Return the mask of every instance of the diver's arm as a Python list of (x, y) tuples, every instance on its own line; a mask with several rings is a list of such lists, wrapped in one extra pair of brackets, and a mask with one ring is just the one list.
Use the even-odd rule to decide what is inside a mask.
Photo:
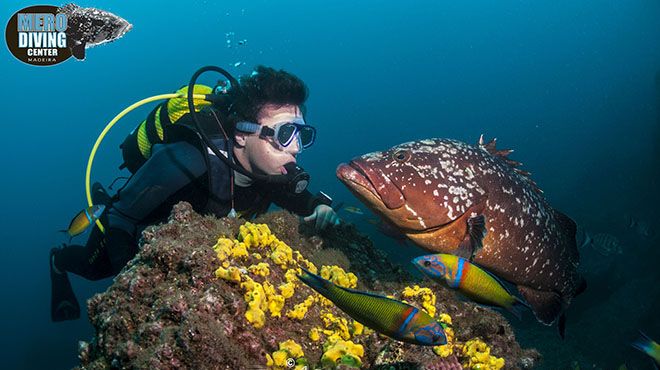
[(116, 272), (120, 270), (137, 252), (136, 238), (137, 226), (147, 219), (154, 210), (160, 206), (181, 189), (199, 177), (205, 174), (207, 170), (203, 155), (197, 148), (186, 142), (179, 142), (165, 145), (155, 145), (151, 156), (134, 174), (118, 195), (119, 199), (115, 201), (108, 211), (108, 255)]
[(299, 215), (300, 216), (308, 216), (312, 214), (317, 206), (321, 204), (331, 205), (332, 201), (328, 198), (313, 194), (307, 190), (306, 190), (299, 194), (285, 191), (273, 192), (272, 199), (275, 204), (281, 207)]

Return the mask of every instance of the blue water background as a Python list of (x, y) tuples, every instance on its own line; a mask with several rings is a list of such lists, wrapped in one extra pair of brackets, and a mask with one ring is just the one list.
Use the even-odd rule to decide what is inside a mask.
[[(571, 307), (566, 341), (560, 342), (553, 328), (540, 327), (529, 315), (515, 326), (523, 345), (538, 347), (546, 356), (545, 368), (568, 368), (574, 360), (584, 367), (614, 368), (625, 361), (632, 368), (650, 368), (650, 362), (627, 345), (641, 328), (659, 340), (658, 240), (645, 240), (625, 226), (623, 215), (628, 213), (658, 229), (660, 150), (660, 84), (660, 2), (648, 0), (614, 1), (341, 1), (323, 2), (294, 1), (96, 1), (77, 3), (111, 11), (129, 20), (135, 28), (118, 42), (87, 50), (87, 59), (48, 67), (31, 67), (13, 58), (6, 48), (0, 53), (3, 119), (0, 151), (3, 167), (0, 247), (0, 306), (2, 369), (68, 368), (77, 365), (77, 340), (90, 340), (94, 330), (86, 320), (53, 324), (49, 318), (50, 291), (47, 258), (49, 248), (67, 240), (57, 230), (66, 227), (72, 215), (84, 207), (84, 171), (92, 144), (106, 123), (126, 106), (144, 97), (176, 90), (202, 65), (219, 65), (240, 76), (259, 63), (285, 69), (303, 77), (310, 89), (308, 121), (318, 127), (318, 141), (299, 161), (313, 175), (312, 190), (322, 189), (340, 201), (361, 206), (334, 176), (336, 165), (355, 156), (411, 140), (432, 137), (448, 137), (474, 143), (481, 134), (497, 138), (500, 146), (516, 149), (512, 157), (524, 163), (554, 206), (568, 214), (587, 230), (615, 234), (625, 245), (624, 254), (606, 259), (588, 250), (583, 257), (585, 268), (606, 263), (608, 267), (590, 275), (590, 289)], [(107, 184), (119, 174), (119, 144), (154, 105), (131, 113), (108, 134), (96, 159), (92, 178)], [(373, 236), (379, 246), (394, 256), (415, 254), (376, 233), (364, 218), (343, 214)], [(72, 283), (81, 302), (110, 285), (111, 279), (93, 283), (72, 276)], [(6, 21), (15, 11), (38, 3), (5, 0), (0, 15)], [(234, 32), (232, 48), (227, 47), (228, 32)], [(235, 45), (245, 38), (247, 45)]]

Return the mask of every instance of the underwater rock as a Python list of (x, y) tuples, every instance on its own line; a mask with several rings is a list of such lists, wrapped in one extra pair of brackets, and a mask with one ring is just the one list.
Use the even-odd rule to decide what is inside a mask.
[[(284, 368), (289, 356), (296, 361), (296, 368), (332, 367), (333, 362), (340, 368), (360, 367), (367, 368), (454, 369), (481, 361), (502, 362), (505, 368), (529, 368), (540, 361), (538, 351), (521, 349), (509, 324), (499, 313), (456, 299), (453, 292), (437, 285), (429, 285), (435, 294), (430, 298), (428, 291), (418, 287), (421, 283), (393, 263), (352, 225), (341, 225), (313, 237), (308, 226), (300, 223), (298, 217), (284, 211), (271, 212), (256, 219), (253, 224), (240, 220), (197, 215), (188, 203), (182, 202), (175, 206), (167, 223), (147, 228), (142, 235), (140, 251), (119, 274), (107, 291), (96, 295), (88, 301), (89, 318), (97, 333), (92, 339), (79, 345), (80, 369), (135, 368), (170, 369), (180, 368), (215, 369)], [(446, 348), (417, 346), (394, 341), (362, 326), (297, 280), (295, 273), (297, 264), (331, 277), (338, 284), (355, 284), (357, 289), (390, 295), (427, 310), (433, 306), (437, 317), (450, 324), (452, 341)], [(481, 344), (480, 353), (467, 345), (473, 342)], [(332, 256), (339, 260), (331, 267)]]

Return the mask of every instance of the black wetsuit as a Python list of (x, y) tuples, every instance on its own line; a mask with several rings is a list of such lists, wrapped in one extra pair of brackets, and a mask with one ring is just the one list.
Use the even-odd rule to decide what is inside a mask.
[[(116, 275), (138, 251), (138, 240), (143, 229), (147, 226), (166, 221), (174, 204), (183, 201), (189, 202), (198, 213), (215, 215), (219, 217), (226, 216), (231, 208), (230, 176), (232, 170), (213, 154), (205, 155), (202, 148), (208, 149), (200, 143), (182, 141), (174, 143), (154, 145), (152, 155), (135, 173), (107, 206), (101, 220), (106, 230), (104, 234), (95, 226), (85, 246), (69, 245), (54, 251), (54, 263), (58, 270), (70, 272), (91, 280), (96, 280)], [(283, 208), (302, 216), (310, 215), (319, 204), (329, 204), (326, 199), (313, 195), (307, 190), (299, 194), (288, 192), (283, 186), (254, 182), (248, 186), (234, 186), (235, 209), (246, 218), (265, 212), (272, 202)], [(227, 150), (227, 141), (216, 136), (212, 138), (221, 151)], [(208, 170), (209, 165), (212, 172), (209, 182)]]

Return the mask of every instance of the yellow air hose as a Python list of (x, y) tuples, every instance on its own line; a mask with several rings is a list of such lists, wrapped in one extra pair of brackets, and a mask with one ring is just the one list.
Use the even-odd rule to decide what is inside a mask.
[[(146, 98), (135, 103), (126, 108), (112, 119), (106, 126), (97, 139), (91, 151), (87, 165), (85, 178), (86, 196), (89, 207), (93, 205), (91, 194), (91, 187), (90, 182), (91, 174), (91, 170), (94, 158), (98, 148), (107, 133), (121, 118), (136, 108), (148, 103), (159, 100), (175, 98), (187, 98), (187, 93), (167, 93)], [(197, 99), (206, 100), (206, 95), (200, 94), (193, 94), (193, 99)], [(96, 224), (101, 232), (105, 233), (105, 229), (98, 218)]]

